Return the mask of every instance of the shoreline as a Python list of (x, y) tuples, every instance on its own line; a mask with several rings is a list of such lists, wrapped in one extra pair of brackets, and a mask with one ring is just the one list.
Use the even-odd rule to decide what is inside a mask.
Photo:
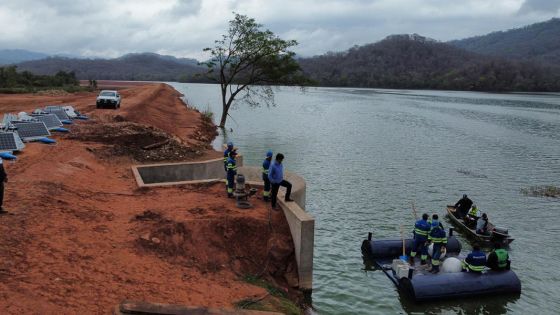
[[(290, 288), (286, 279), (293, 277), (295, 263), (293, 243), (285, 217), (276, 211), (270, 219), (266, 205), (256, 199), (252, 211), (236, 209), (234, 200), (226, 199), (222, 184), (204, 185), (183, 185), (175, 187), (142, 189), (137, 187), (130, 170), (132, 164), (166, 161), (192, 161), (218, 157), (222, 155), (210, 147), (216, 127), (204, 121), (201, 114), (188, 108), (176, 90), (165, 84), (148, 84), (127, 87), (121, 90), (123, 101), (121, 110), (95, 110), (95, 93), (84, 92), (60, 96), (16, 95), (0, 95), (0, 113), (30, 111), (48, 104), (71, 104), (92, 118), (87, 122), (78, 122), (70, 126), (71, 134), (53, 136), (58, 142), (55, 147), (30, 142), (15, 163), (4, 163), (10, 180), (6, 186), (5, 205), (11, 215), (1, 215), (0, 236), (0, 308), (9, 313), (75, 313), (94, 312), (107, 313), (124, 300), (131, 300), (233, 309), (244, 302), (261, 299), (270, 310), (282, 310), (282, 300), (265, 288), (269, 282), (283, 296), (301, 305), (302, 295), (297, 289)], [(170, 139), (174, 145), (149, 154), (136, 147), (161, 138)], [(255, 282), (250, 275), (261, 275), (266, 284)], [(173, 160), (177, 147), (185, 154)]]

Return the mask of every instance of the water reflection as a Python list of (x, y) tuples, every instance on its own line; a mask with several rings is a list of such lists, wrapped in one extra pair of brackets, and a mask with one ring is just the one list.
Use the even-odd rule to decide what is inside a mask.
[(417, 303), (413, 301), (405, 294), (399, 291), (399, 299), (404, 311), (408, 314), (447, 314), (451, 313), (468, 315), (489, 314), (496, 315), (508, 313), (511, 309), (511, 304), (515, 304), (520, 296), (519, 294), (503, 296), (482, 296), (466, 298), (462, 298), (457, 300), (435, 301), (421, 303)]

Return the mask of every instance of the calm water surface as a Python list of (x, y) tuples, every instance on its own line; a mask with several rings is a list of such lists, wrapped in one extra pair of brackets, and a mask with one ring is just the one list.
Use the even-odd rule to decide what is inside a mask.
[[(560, 200), (528, 197), (521, 194), (520, 189), (535, 185), (560, 185), (560, 95), (489, 94), (485, 93), (324, 88), (311, 88), (304, 92), (296, 88), (283, 87), (276, 92), (277, 107), (252, 109), (241, 105), (232, 111), (227, 127), (234, 130), (217, 141), (233, 140), (244, 155), (247, 164), (260, 164), (267, 149), (286, 154), (285, 167), (304, 176), (308, 182), (307, 210), (316, 218), (313, 304), (319, 314), (455, 314), (557, 314), (560, 307), (560, 225), (557, 218), (560, 213)], [(399, 237), (399, 224), (413, 225), (414, 219), (409, 205), (414, 200), (419, 210), (444, 214), (445, 205), (455, 201), (465, 192), (498, 225), (507, 227), (516, 239), (511, 248), (512, 267), (522, 281), (521, 297), (473, 299), (458, 301), (415, 305), (399, 294), (388, 278), (381, 272), (365, 272), (360, 250), (361, 242), (371, 230), (376, 238)], [(202, 110), (211, 109), (219, 119), (221, 109), (218, 85), (172, 83), (190, 104)]]

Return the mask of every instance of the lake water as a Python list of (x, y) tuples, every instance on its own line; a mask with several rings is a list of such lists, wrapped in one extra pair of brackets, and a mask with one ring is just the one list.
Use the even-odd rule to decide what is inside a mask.
[[(307, 210), (316, 218), (313, 305), (319, 314), (449, 314), (457, 313), (470, 314), (557, 314), (560, 307), (560, 225), (557, 220), (560, 213), (560, 200), (524, 196), (519, 190), (535, 185), (560, 185), (560, 95), (497, 94), (460, 92), (325, 88), (310, 88), (303, 92), (296, 88), (282, 87), (276, 93), (277, 108), (250, 108), (242, 104), (232, 111), (226, 127), (233, 129), (224, 138), (233, 141), (245, 157), (245, 164), (260, 164), (267, 149), (286, 154), (285, 168), (303, 175), (307, 181)], [(492, 297), (416, 305), (400, 295), (388, 278), (380, 271), (365, 272), (360, 250), (361, 241), (372, 231), (375, 238), (399, 238), (399, 224), (413, 226), (414, 220), (410, 205), (413, 200), (419, 211), (444, 214), (446, 205), (457, 201), (464, 192), (498, 225), (508, 227), (515, 239), (510, 248), (512, 267), (522, 281), (521, 297)], [(189, 103), (203, 110), (209, 109), (215, 112), (217, 120), (221, 111), (219, 88), (215, 85), (172, 83), (174, 87), (184, 94)], [(471, 248), (460, 236), (465, 249)]]

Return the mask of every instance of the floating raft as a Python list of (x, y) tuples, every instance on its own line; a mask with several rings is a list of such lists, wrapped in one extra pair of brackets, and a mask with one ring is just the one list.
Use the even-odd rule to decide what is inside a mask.
[[(446, 273), (442, 271), (436, 274), (429, 273), (424, 266), (420, 266), (418, 259), (415, 265), (410, 268), (406, 274), (398, 274), (390, 267), (394, 265), (394, 260), (399, 258), (402, 253), (402, 240), (396, 239), (372, 240), (370, 235), (362, 244), (362, 253), (365, 259), (373, 263), (386, 274), (389, 279), (395, 284), (397, 288), (417, 302), (458, 298), (482, 295), (507, 294), (519, 294), (521, 290), (521, 284), (519, 279), (513, 271), (488, 271), (481, 274), (469, 272)], [(446, 257), (458, 257), (462, 246), (454, 236), (450, 236), (448, 240)], [(405, 242), (406, 253), (410, 253), (413, 240), (408, 238)]]

